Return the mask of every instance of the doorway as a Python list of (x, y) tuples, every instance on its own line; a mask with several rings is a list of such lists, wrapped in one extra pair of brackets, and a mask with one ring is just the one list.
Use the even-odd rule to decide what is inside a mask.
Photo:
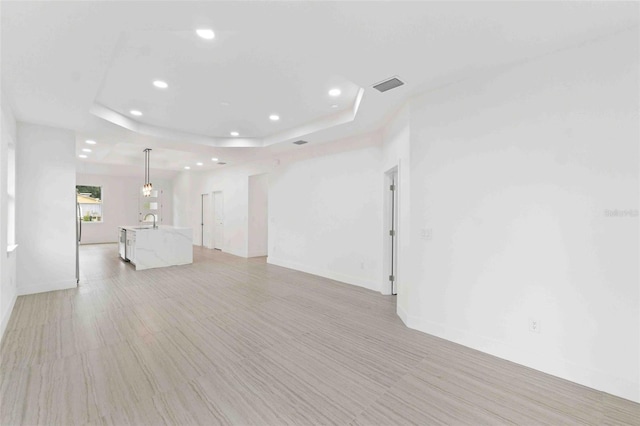
[(250, 175), (248, 182), (248, 209), (249, 213), (248, 218), (248, 245), (247, 249), (248, 257), (259, 257), (268, 255), (268, 174)]
[(210, 198), (209, 194), (201, 194), (201, 246), (209, 248), (212, 235), (211, 236), (212, 227), (209, 220), (207, 220), (210, 214)]
[(399, 235), (398, 218), (398, 196), (399, 192), (398, 169), (396, 166), (385, 173), (385, 188), (384, 235), (385, 271), (384, 282), (389, 283), (383, 286), (382, 293), (384, 294), (397, 295), (398, 285), (398, 239)]
[(222, 191), (216, 191), (212, 193), (213, 197), (213, 218), (212, 241), (211, 248), (218, 250), (222, 250), (224, 241), (224, 200)]

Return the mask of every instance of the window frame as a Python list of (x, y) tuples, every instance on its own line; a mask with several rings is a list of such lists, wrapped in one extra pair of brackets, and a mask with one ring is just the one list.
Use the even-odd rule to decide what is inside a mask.
[[(80, 211), (82, 215), (80, 217), (82, 224), (99, 224), (104, 223), (104, 185), (94, 185), (88, 184), (82, 185), (76, 184), (76, 200), (80, 206)], [(82, 203), (78, 202), (77, 198), (79, 194), (84, 194), (87, 192), (79, 192), (79, 187), (84, 187), (99, 188), (100, 202), (98, 203)], [(90, 212), (85, 212), (85, 208), (82, 206), (90, 206), (92, 205), (97, 205), (99, 206), (98, 210), (99, 216), (93, 216), (88, 213)], [(84, 219), (89, 216), (89, 221)], [(99, 218), (99, 220), (94, 220), (95, 217)], [(92, 213), (95, 211), (91, 211)]]

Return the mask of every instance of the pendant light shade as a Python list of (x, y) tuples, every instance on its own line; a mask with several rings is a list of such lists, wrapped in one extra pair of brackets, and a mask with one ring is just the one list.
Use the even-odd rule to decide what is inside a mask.
[(153, 187), (150, 181), (150, 153), (151, 149), (148, 148), (143, 151), (145, 154), (145, 182), (143, 188), (143, 196), (150, 198)]

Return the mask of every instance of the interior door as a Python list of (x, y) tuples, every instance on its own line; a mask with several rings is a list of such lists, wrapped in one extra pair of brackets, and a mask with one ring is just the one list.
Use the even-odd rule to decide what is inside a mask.
[(223, 243), (224, 239), (224, 212), (223, 191), (217, 191), (213, 193), (213, 248), (218, 250), (222, 250)]
[(212, 228), (211, 224), (209, 220), (207, 220), (210, 216), (210, 198), (209, 194), (201, 194), (201, 246), (206, 247), (210, 247), (212, 236)]

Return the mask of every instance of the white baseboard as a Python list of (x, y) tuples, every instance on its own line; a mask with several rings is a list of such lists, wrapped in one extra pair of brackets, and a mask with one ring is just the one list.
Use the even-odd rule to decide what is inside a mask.
[(68, 280), (62, 280), (55, 282), (48, 282), (44, 284), (40, 283), (21, 286), (19, 286), (17, 291), (19, 296), (39, 293), (60, 290), (68, 289), (77, 287), (77, 283), (75, 278)]
[(632, 381), (625, 377), (617, 377), (608, 373), (588, 368), (557, 357), (547, 356), (539, 352), (535, 353), (492, 339), (413, 316), (409, 316), (398, 306), (398, 314), (408, 327), (485, 353), (573, 382), (636, 402), (640, 402), (640, 383)]
[(306, 265), (277, 258), (271, 255), (267, 257), (267, 263), (316, 275), (330, 279), (365, 288), (379, 292), (380, 288), (379, 283), (374, 283), (369, 280), (354, 276), (334, 272), (323, 268), (319, 268), (314, 266)]
[(17, 293), (12, 296), (11, 302), (10, 302), (7, 310), (3, 313), (0, 324), (0, 342), (2, 342), (6, 329), (7, 326), (17, 299)]
[(396, 304), (396, 312), (399, 317), (403, 322), (406, 325), (404, 326), (408, 326), (408, 315), (404, 309), (397, 303)]
[(234, 255), (240, 257), (246, 258), (248, 257), (246, 252), (242, 252), (237, 250), (229, 250), (225, 248), (224, 247), (221, 251), (228, 254)]

